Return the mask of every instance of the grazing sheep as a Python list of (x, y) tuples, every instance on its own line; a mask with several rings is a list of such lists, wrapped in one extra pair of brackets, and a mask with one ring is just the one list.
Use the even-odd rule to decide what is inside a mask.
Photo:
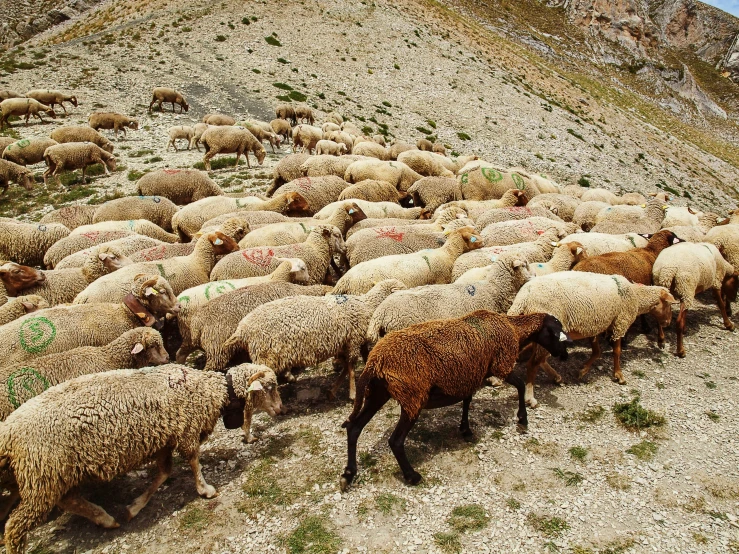
[(213, 113), (205, 115), (202, 119), (202, 122), (208, 125), (219, 126), (233, 126), (236, 124), (236, 120), (230, 116), (218, 113)]
[(0, 102), (0, 130), (4, 129), (5, 125), (12, 127), (9, 120), (10, 116), (25, 117), (25, 126), (27, 126), (31, 116), (38, 118), (42, 123), (46, 123), (41, 116), (41, 113), (45, 113), (55, 120), (56, 115), (52, 108), (45, 105), (33, 99), (27, 98), (11, 98)]
[(20, 318), (27, 314), (50, 307), (47, 302), (39, 296), (24, 295), (13, 298), (9, 298), (5, 303), (0, 306), (0, 327)]
[(7, 160), (0, 159), (0, 187), (2, 190), (1, 194), (5, 194), (11, 182), (15, 182), (27, 190), (32, 190), (35, 182), (35, 178), (32, 171), (22, 166)]
[(413, 170), (426, 177), (447, 177), (452, 178), (456, 175), (444, 166), (439, 160), (435, 159), (435, 154), (418, 150), (410, 150), (400, 154), (397, 159), (400, 162), (404, 163)]
[(340, 125), (332, 121), (327, 121), (321, 125), (321, 130), (322, 128), (324, 138), (328, 138), (329, 134), (335, 131), (340, 131), (341, 129)]
[(344, 178), (348, 183), (356, 183), (367, 179), (371, 179), (385, 181), (391, 184), (401, 191), (407, 192), (410, 186), (423, 177), (401, 162), (393, 161), (382, 161), (374, 159), (367, 159), (365, 160), (359, 160), (351, 164), (347, 169)]
[(354, 199), (358, 199), (370, 202), (391, 202), (399, 204), (401, 199), (406, 198), (409, 194), (400, 192), (391, 184), (383, 181), (371, 180), (365, 180), (359, 182), (344, 189), (338, 197), (339, 201)]
[(332, 175), (324, 175), (317, 177), (301, 177), (293, 180), (283, 185), (276, 190), (274, 194), (282, 194), (291, 192), (299, 194), (306, 200), (308, 205), (304, 215), (314, 215), (328, 205), (336, 202), (343, 191), (350, 185), (340, 177)]
[(613, 234), (618, 234), (631, 232), (644, 233), (656, 233), (661, 227), (667, 207), (660, 199), (653, 199), (641, 206), (611, 206), (600, 211), (596, 217), (596, 225), (592, 227), (591, 231)]
[(114, 150), (114, 145), (105, 137), (97, 131), (87, 126), (76, 126), (70, 125), (60, 127), (56, 129), (50, 134), (50, 138), (60, 144), (67, 143), (91, 142), (107, 152), (112, 154)]
[(71, 230), (83, 225), (91, 224), (95, 212), (98, 208), (98, 205), (76, 204), (50, 211), (40, 219), (39, 223), (49, 224), (50, 223), (59, 223)]
[(547, 218), (557, 222), (565, 223), (559, 217), (548, 208), (541, 206), (532, 207), (528, 206), (517, 206), (491, 209), (484, 212), (476, 218), (475, 223), (478, 228), (483, 229), (489, 225), (506, 221), (520, 220), (524, 220), (536, 217)]
[(118, 139), (118, 133), (121, 129), (125, 138), (127, 135), (127, 129), (138, 130), (139, 126), (139, 122), (135, 119), (115, 112), (98, 112), (90, 114), (88, 121), (89, 126), (97, 131), (98, 129), (114, 130), (115, 138)]
[(157, 275), (139, 275), (130, 290), (131, 294), (120, 303), (102, 303), (62, 305), (45, 309), (22, 317), (0, 328), (0, 346), (4, 354), (4, 364), (20, 362), (44, 355), (61, 352), (80, 346), (101, 346), (112, 341), (128, 330), (142, 325), (151, 326), (156, 322), (156, 318), (163, 317), (168, 313), (176, 314), (179, 308), (171, 288), (163, 278)]
[(384, 136), (380, 134), (376, 134), (371, 137), (371, 140), (376, 143), (384, 147), (386, 146), (385, 138)]
[[(107, 482), (140, 466), (152, 459), (156, 460), (158, 471), (152, 483), (126, 510), (127, 520), (135, 517), (172, 472), (174, 451), (178, 450), (189, 463), (194, 475), (198, 494), (211, 499), (217, 491), (203, 479), (199, 457), (200, 444), (208, 438), (221, 415), (227, 428), (245, 427), (253, 412), (262, 409), (275, 416), (282, 409), (274, 375), (269, 369), (248, 364), (231, 369), (228, 374), (194, 371), (183, 366), (167, 365), (156, 368), (118, 370), (82, 376), (51, 388), (15, 411), (0, 428), (0, 464), (3, 468), (3, 480), (12, 484), (13, 499), (20, 497), (20, 504), (10, 513), (5, 530), (5, 542), (8, 552), (19, 553), (25, 550), (28, 532), (43, 520), (55, 505), (110, 529), (120, 526), (104, 509), (82, 498), (78, 487), (89, 480)], [(54, 448), (49, 448), (51, 428)]]
[(293, 126), (297, 124), (295, 109), (291, 105), (287, 104), (279, 104), (275, 109), (276, 118), (285, 120), (290, 121)]
[(718, 305), (726, 329), (733, 332), (734, 326), (727, 313), (726, 305), (735, 300), (739, 286), (739, 276), (734, 267), (724, 259), (716, 246), (708, 243), (689, 243), (685, 242), (663, 250), (658, 255), (653, 265), (652, 274), (654, 284), (664, 287), (671, 291), (680, 303), (680, 310), (677, 320), (677, 356), (684, 358), (686, 353), (683, 341), (687, 319), (687, 310), (693, 308), (695, 294), (711, 289)]
[[(105, 221), (88, 225), (80, 226), (70, 232), (71, 236), (93, 235), (100, 232), (119, 231), (127, 231), (146, 236), (169, 243), (177, 242), (179, 236), (167, 232), (154, 223), (145, 219), (136, 219), (138, 220), (116, 221)], [(122, 236), (114, 237), (115, 238), (122, 238)]]
[(201, 140), (203, 133), (210, 127), (206, 124), (201, 122), (193, 125), (193, 129), (194, 133), (192, 138), (190, 141), (190, 148), (195, 147), (200, 151), (200, 146)]
[(439, 142), (434, 142), (432, 148), (432, 152), (435, 153), (445, 156), (446, 156), (446, 148), (443, 144)]
[(568, 243), (560, 242), (554, 250), (552, 257), (548, 262), (531, 264), (530, 268), (534, 276), (540, 276), (562, 271), (568, 271), (575, 265), (587, 257), (587, 253), (581, 243), (573, 241)]
[(93, 217), (93, 224), (105, 221), (124, 221), (142, 219), (146, 219), (157, 225), (166, 231), (172, 231), (171, 219), (179, 209), (173, 202), (166, 198), (158, 196), (145, 196), (141, 195), (119, 198), (107, 201), (100, 206)]
[(9, 161), (23, 166), (32, 165), (43, 161), (46, 148), (58, 144), (54, 139), (39, 138), (41, 139), (23, 139), (15, 142), (7, 146), (2, 152), (2, 158)]
[(379, 282), (361, 296), (347, 295), (317, 297), (313, 296), (296, 296), (275, 300), (257, 307), (241, 320), (233, 334), (222, 347), (233, 354), (244, 350), (253, 361), (271, 367), (277, 374), (294, 381), (290, 369), (316, 365), (332, 357), (340, 360), (343, 367), (330, 392), (330, 398), (334, 397), (339, 386), (346, 376), (349, 381), (349, 398), (353, 400), (355, 396), (354, 370), (360, 357), (370, 319), (378, 305), (391, 294), (406, 288), (403, 283), (393, 278)]
[(0, 367), (0, 380), (7, 389), (7, 395), (0, 396), (0, 421), (4, 421), (11, 413), (21, 405), (50, 387), (83, 375), (119, 369), (154, 366), (168, 363), (169, 359), (159, 332), (148, 327), (137, 327), (126, 332), (108, 344), (100, 347), (84, 346), (58, 353), (36, 358), (31, 362), (23, 362)]
[(347, 153), (347, 148), (345, 144), (341, 143), (337, 143), (333, 141), (329, 140), (320, 140), (316, 145), (316, 155), (325, 155), (340, 156)]
[(41, 265), (47, 251), (56, 243), (70, 234), (69, 229), (60, 224), (33, 224), (17, 222), (10, 220), (0, 221), (0, 259), (15, 262), (22, 265), (35, 266)]
[(348, 462), (339, 483), (344, 492), (357, 474), (356, 446), (361, 431), (391, 397), (400, 404), (402, 414), (388, 442), (407, 483), (417, 485), (423, 477), (412, 468), (405, 453), (405, 439), (420, 415), (421, 411), (463, 402), (462, 418), (460, 429), (466, 439), (472, 439), (468, 418), (469, 407), (473, 396), (489, 377), (497, 377), (515, 386), (518, 392), (518, 423), (525, 428), (528, 424), (522, 379), (512, 374), (520, 349), (529, 343), (539, 344), (554, 355), (566, 359), (569, 339), (562, 331), (563, 326), (555, 317), (541, 313), (528, 316), (512, 317), (480, 310), (459, 318), (423, 323), (391, 334), (381, 340), (369, 355), (366, 366), (359, 380), (353, 410), (342, 426), (347, 429)]
[[(131, 234), (125, 237), (101, 243), (97, 246), (88, 247), (76, 252), (72, 253), (61, 259), (54, 265), (54, 269), (65, 269), (78, 267), (82, 267), (87, 259), (88, 255), (96, 248), (102, 248), (107, 247), (116, 249), (122, 256), (126, 256), (133, 262), (142, 260), (138, 259), (141, 253), (151, 249), (158, 248), (165, 246), (171, 247), (176, 245), (162, 242), (143, 235)], [(177, 246), (186, 246), (180, 244)], [(191, 246), (188, 242), (187, 246)]]
[(275, 119), (270, 121), (270, 125), (272, 129), (275, 134), (281, 137), (290, 145), (290, 138), (292, 134), (292, 128), (289, 121), (282, 119)]
[(358, 144), (356, 142), (351, 152), (354, 155), (369, 157), (384, 161), (389, 159), (386, 148), (372, 141), (364, 141)]
[[(666, 288), (655, 286), (645, 286), (629, 282), (624, 276), (573, 272), (558, 272), (532, 279), (522, 287), (508, 311), (508, 315), (520, 315), (538, 313), (552, 314), (561, 321), (565, 332), (574, 340), (587, 338), (591, 340), (592, 353), (579, 372), (579, 379), (583, 379), (593, 364), (601, 355), (598, 337), (601, 333), (609, 332), (614, 342), (613, 352), (614, 360), (613, 379), (621, 384), (626, 383), (621, 370), (620, 359), (622, 338), (639, 315), (653, 313), (662, 325), (668, 325), (671, 319), (671, 305), (675, 300)], [(561, 382), (561, 376), (545, 361), (549, 354), (537, 348), (528, 363), (526, 391), (526, 402), (534, 408), (537, 403), (533, 394), (533, 384), (539, 367), (543, 367), (557, 382)]]
[(354, 144), (353, 138), (349, 133), (342, 131), (334, 131), (328, 134), (327, 139), (345, 145), (347, 154), (348, 153), (352, 152)]
[(326, 219), (332, 215), (337, 207), (352, 203), (356, 203), (363, 211), (368, 218), (396, 218), (412, 220), (413, 219), (428, 219), (431, 214), (426, 208), (404, 208), (393, 202), (369, 202), (359, 199), (349, 199), (333, 202), (325, 206), (314, 215), (314, 219)]
[(542, 206), (548, 209), (564, 221), (569, 222), (573, 221), (576, 210), (582, 202), (571, 196), (558, 193), (554, 194), (550, 193), (542, 193), (530, 201), (531, 207)]
[(470, 227), (464, 227), (450, 232), (444, 245), (438, 248), (405, 255), (385, 256), (363, 262), (351, 268), (339, 280), (334, 289), (334, 294), (363, 294), (372, 287), (373, 283), (385, 279), (395, 278), (401, 281), (409, 288), (429, 284), (451, 283), (452, 268), (456, 259), (465, 252), (482, 247), (483, 243), (482, 238)]
[(178, 205), (188, 204), (212, 196), (220, 196), (224, 194), (221, 188), (208, 176), (207, 172), (192, 169), (162, 169), (145, 174), (137, 182), (136, 187), (139, 194), (145, 196), (158, 196), (166, 198)]
[(1, 90), (0, 91), (0, 101), (6, 100), (10, 98), (23, 98), (24, 96), (12, 90), (7, 89), (3, 89)]
[(456, 179), (444, 177), (423, 177), (408, 188), (408, 194), (412, 197), (415, 206), (422, 206), (427, 208), (433, 212), (442, 205), (455, 201), (462, 201), (461, 189), (460, 185)]
[(148, 110), (151, 115), (152, 111), (152, 108), (155, 103), (158, 103), (159, 111), (163, 112), (162, 104), (165, 102), (172, 104), (172, 112), (175, 113), (175, 105), (180, 105), (180, 113), (189, 111), (189, 106), (182, 94), (170, 88), (162, 87), (153, 88), (152, 95), (152, 99)]
[(273, 181), (271, 185), (265, 193), (268, 197), (273, 195), (277, 189), (286, 183), (305, 176), (301, 170), (301, 165), (311, 157), (307, 154), (303, 153), (287, 155), (278, 162), (273, 169)]
[(251, 169), (248, 153), (252, 152), (255, 156), (259, 165), (263, 164), (266, 152), (260, 141), (251, 133), (247, 129), (239, 127), (209, 127), (200, 138), (200, 142), (204, 145), (206, 152), (203, 159), (203, 162), (207, 171), (211, 170), (210, 160), (217, 154), (222, 154), (235, 153), (236, 157), (235, 166), (238, 166), (238, 162), (241, 155), (245, 155), (247, 163), (247, 167)]
[(82, 184), (86, 183), (85, 171), (89, 165), (102, 164), (106, 176), (110, 176), (110, 171), (114, 171), (116, 167), (116, 161), (114, 156), (96, 145), (88, 142), (71, 142), (63, 144), (58, 144), (47, 148), (44, 154), (44, 160), (48, 166), (42, 177), (46, 186), (49, 176), (56, 177), (61, 186), (59, 174), (65, 171), (82, 170)]
[(166, 279), (175, 295), (179, 295), (182, 291), (208, 282), (211, 271), (216, 264), (217, 258), (238, 250), (238, 245), (233, 239), (220, 232), (212, 232), (202, 237), (198, 240), (192, 253), (186, 256), (178, 256), (152, 262), (142, 262), (134, 263), (98, 279), (90, 284), (73, 299), (75, 304), (102, 302), (114, 302), (122, 300), (131, 289), (132, 284), (140, 274), (158, 274)]
[[(68, 256), (104, 243), (128, 237), (136, 237), (141, 236), (129, 230), (124, 231), (93, 231), (77, 235), (67, 236), (54, 243), (47, 251), (43, 257), (43, 266), (49, 269), (55, 269), (59, 263)], [(27, 265), (42, 265), (37, 263), (32, 263), (18, 262)], [(80, 267), (81, 263), (74, 266)]]
[(579, 229), (574, 223), (561, 223), (548, 218), (533, 217), (528, 219), (509, 221), (491, 224), (484, 228), (481, 234), (487, 246), (503, 246), (526, 242), (530, 242), (534, 241), (541, 235), (544, 230), (552, 228), (557, 230), (560, 236), (566, 236), (574, 232)]
[(433, 151), (433, 143), (427, 139), (419, 139), (416, 145), (419, 150), (424, 151), (429, 151), (429, 152)]
[(211, 273), (211, 281), (243, 278), (266, 275), (275, 271), (280, 262), (276, 258), (299, 258), (306, 263), (310, 275), (308, 284), (318, 284), (323, 282), (330, 263), (332, 262), (334, 254), (345, 254), (345, 248), (341, 232), (337, 228), (327, 225), (316, 225), (304, 242), (285, 246), (249, 248), (227, 255), (216, 264)]
[(362, 156), (348, 155), (336, 156), (324, 155), (310, 157), (300, 166), (301, 174), (308, 177), (331, 176), (337, 176), (343, 178), (349, 165), (356, 161), (367, 158)]
[(469, 217), (474, 220), (489, 210), (508, 207), (525, 206), (528, 200), (524, 192), (517, 189), (510, 189), (503, 194), (500, 199), (481, 201), (461, 200), (442, 205), (442, 209), (450, 207), (457, 207), (465, 210)]
[(76, 296), (94, 281), (105, 275), (115, 271), (132, 262), (117, 250), (106, 246), (102, 246), (93, 250), (87, 257), (82, 267), (74, 268), (42, 271), (10, 262), (0, 266), (0, 278), (9, 294), (15, 296), (21, 291), (26, 295), (36, 295), (45, 299), (50, 306), (72, 302)]
[(274, 133), (269, 123), (263, 122), (256, 122), (252, 121), (250, 122), (246, 122), (244, 126), (255, 136), (260, 143), (267, 141), (270, 145), (273, 153), (276, 153), (275, 146), (279, 150), (282, 141), (282, 137)]
[(301, 152), (305, 153), (312, 154), (317, 144), (323, 137), (322, 130), (318, 127), (307, 125), (298, 125), (292, 129), (293, 153), (296, 153), (299, 147)]
[(299, 104), (295, 106), (295, 118), (297, 122), (304, 121), (312, 126), (315, 120), (312, 108), (304, 104)]
[(388, 148), (388, 155), (389, 159), (396, 160), (401, 153), (411, 150), (417, 150), (417, 147), (410, 144), (406, 142), (394, 139)]
[(67, 94), (60, 91), (42, 89), (44, 90), (30, 90), (24, 95), (28, 98), (31, 98), (39, 102), (48, 106), (53, 109), (57, 104), (62, 108), (65, 114), (67, 113), (63, 102), (70, 102), (75, 107), (79, 106), (75, 95)]
[(488, 200), (500, 198), (507, 190), (516, 189), (523, 191), (529, 201), (540, 192), (532, 179), (517, 172), (500, 171), (491, 167), (482, 167), (478, 167), (459, 174), (462, 197), (467, 200)]
[(187, 150), (190, 150), (193, 139), (195, 135), (195, 129), (191, 126), (179, 125), (181, 126), (174, 126), (169, 128), (168, 132), (169, 140), (165, 149), (168, 150), (170, 146), (177, 152), (178, 150), (176, 141), (181, 139), (187, 141)]
[(572, 215), (571, 221), (575, 223), (584, 231), (588, 232), (595, 226), (598, 213), (605, 208), (609, 208), (609, 204), (601, 201), (588, 201), (584, 202), (580, 202), (575, 209)]

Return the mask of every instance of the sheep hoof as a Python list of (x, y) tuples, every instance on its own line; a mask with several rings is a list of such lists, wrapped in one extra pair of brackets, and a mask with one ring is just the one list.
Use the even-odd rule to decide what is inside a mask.
[(469, 429), (466, 429), (461, 432), (463, 440), (466, 442), (471, 443), (475, 442), (475, 436), (473, 432)]
[(356, 473), (346, 467), (344, 473), (340, 480), (340, 488), (341, 492), (346, 492), (351, 484)]
[(211, 485), (206, 485), (203, 492), (202, 496), (209, 499), (213, 498), (217, 496), (217, 492), (215, 488)]
[(663, 350), (664, 350), (665, 346), (665, 342), (663, 341), (658, 341), (658, 347)]
[(418, 485), (421, 481), (422, 479), (422, 475), (417, 472), (413, 471), (407, 475), (403, 475), (406, 481), (409, 485), (414, 486)]
[(253, 435), (249, 435), (251, 436), (245, 437), (244, 442), (247, 444), (252, 444), (258, 441), (259, 439), (259, 437)]
[(517, 424), (517, 431), (521, 434), (526, 434), (528, 430), (528, 421), (523, 422), (519, 421)]
[(727, 330), (732, 331), (734, 330), (734, 327), (733, 323), (729, 322), (725, 327)]
[(538, 405), (539, 404), (537, 400), (533, 398), (526, 400), (526, 405), (534, 410)]
[(617, 384), (623, 385), (627, 384), (626, 379), (621, 375), (616, 375), (613, 377), (613, 381), (619, 383)]
[(677, 352), (677, 356), (680, 358), (684, 358), (686, 356), (686, 352), (683, 350), (684, 351), (679, 351)]

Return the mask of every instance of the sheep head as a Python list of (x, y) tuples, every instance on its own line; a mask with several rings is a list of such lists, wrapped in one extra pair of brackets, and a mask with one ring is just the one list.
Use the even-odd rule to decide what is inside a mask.
[(176, 315), (180, 311), (180, 307), (169, 283), (161, 276), (150, 274), (139, 274), (134, 277), (134, 282), (132, 288), (132, 294), (141, 304), (145, 308), (156, 317), (163, 317), (168, 314)]
[(573, 261), (572, 266), (584, 259), (588, 256), (586, 251), (582, 244), (578, 242), (574, 241), (573, 242), (567, 243), (563, 246), (569, 249)]
[(33, 190), (35, 181), (35, 178), (32, 172), (26, 171), (18, 176), (18, 184), (27, 190)]
[[(137, 120), (132, 119), (132, 120), (129, 121), (127, 125), (130, 129), (134, 130), (138, 130), (139, 128), (139, 124)], [(190, 131), (190, 134), (192, 134), (192, 131)]]
[(304, 213), (308, 211), (310, 207), (308, 200), (298, 192), (285, 192), (287, 205), (286, 214), (289, 215), (296, 215)]
[(540, 327), (533, 337), (533, 341), (542, 346), (553, 355), (563, 360), (567, 360), (568, 356), (567, 348), (573, 344), (573, 342), (564, 331), (562, 324), (554, 315), (546, 314), (543, 318)]
[(255, 157), (256, 156), (257, 160), (260, 165), (262, 164), (266, 156), (266, 151), (263, 145), (259, 144), (255, 147), (254, 152)]
[(274, 259), (282, 263), (286, 262), (290, 263), (290, 282), (301, 284), (307, 283), (310, 279), (310, 275), (306, 264), (302, 259), (296, 258), (281, 258), (275, 257)]
[(97, 253), (92, 253), (92, 258), (95, 258), (101, 261), (108, 273), (115, 271), (124, 266), (132, 264), (132, 260), (123, 254), (117, 248), (111, 247), (104, 247), (97, 250)]
[(657, 320), (658, 324), (663, 327), (669, 326), (672, 318), (672, 304), (678, 302), (666, 288), (662, 287), (648, 287), (641, 285), (636, 285), (639, 292), (648, 296), (650, 289), (658, 289), (658, 296), (656, 300), (652, 297), (650, 302), (651, 306), (648, 313)]
[(169, 356), (165, 348), (163, 339), (159, 332), (148, 327), (138, 328), (128, 332), (135, 333), (135, 342), (130, 352), (134, 359), (135, 367), (144, 367), (165, 364), (169, 362)]
[[(277, 385), (277, 378), (273, 370), (266, 366), (246, 363), (233, 367), (226, 373), (226, 383), (228, 399), (221, 411), (225, 426), (228, 430), (244, 426), (246, 420), (250, 421), (253, 413), (263, 411), (274, 417), (278, 415), (283, 411), (282, 404)], [(248, 439), (250, 435), (250, 429), (244, 429)]]
[(42, 284), (46, 279), (43, 272), (28, 266), (24, 266), (13, 262), (7, 262), (0, 267), (0, 281), (2, 281), (9, 296), (17, 296), (20, 291)]
[(355, 203), (353, 202), (350, 204), (345, 206), (344, 208), (347, 214), (351, 219), (352, 225), (354, 225), (360, 221), (367, 219), (367, 217), (363, 210)]
[(207, 234), (205, 237), (213, 246), (213, 251), (216, 256), (225, 255), (239, 250), (238, 245), (234, 239), (227, 235), (219, 231), (215, 231)]
[(722, 283), (721, 293), (724, 299), (727, 304), (736, 301), (739, 288), (739, 273), (735, 272), (732, 274), (727, 274)]

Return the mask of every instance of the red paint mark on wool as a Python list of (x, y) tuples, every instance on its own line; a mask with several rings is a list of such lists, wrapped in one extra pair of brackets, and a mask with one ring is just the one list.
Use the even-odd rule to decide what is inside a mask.
[(526, 207), (506, 207), (504, 209), (512, 213), (520, 213), (531, 214), (532, 212), (530, 208)]
[(176, 174), (181, 172), (181, 170), (177, 169), (163, 169), (164, 173), (171, 175)]
[(83, 236), (87, 238), (92, 241), (94, 241), (99, 237), (100, 233), (99, 231), (95, 231), (91, 232), (83, 233), (80, 235)]
[(242, 256), (248, 261), (253, 264), (262, 267), (266, 267), (270, 265), (274, 256), (274, 250), (272, 249), (256, 248), (258, 249), (250, 249), (242, 251)]
[(141, 252), (141, 256), (148, 261), (159, 260), (164, 258), (166, 252), (165, 245), (160, 245)]
[(382, 227), (373, 229), (376, 234), (377, 238), (389, 238), (395, 241), (400, 242), (402, 241), (404, 234), (403, 232), (398, 232), (396, 227)]
[(311, 189), (311, 181), (310, 177), (303, 177), (295, 180), (293, 182), (300, 190), (306, 192)]

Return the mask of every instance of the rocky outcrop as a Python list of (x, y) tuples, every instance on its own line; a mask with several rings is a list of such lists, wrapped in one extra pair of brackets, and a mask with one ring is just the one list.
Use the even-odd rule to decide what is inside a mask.
[(72, 0), (68, 1), (50, 0), (35, 2), (26, 0), (13, 3), (13, 9), (5, 10), (0, 21), (0, 49), (6, 49), (22, 42), (42, 32), (55, 25), (73, 18), (88, 10), (103, 0)]

